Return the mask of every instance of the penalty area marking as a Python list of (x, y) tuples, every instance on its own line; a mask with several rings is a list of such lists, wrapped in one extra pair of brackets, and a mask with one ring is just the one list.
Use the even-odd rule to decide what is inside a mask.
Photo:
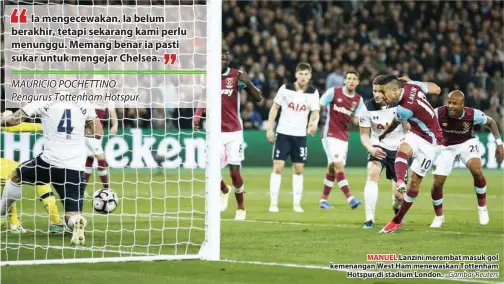
[[(250, 261), (228, 260), (221, 260), (221, 262), (233, 263), (240, 264), (259, 265), (268, 266), (274, 266), (296, 268), (312, 269), (321, 270), (328, 270), (342, 272), (359, 272), (363, 273), (370, 272), (378, 272), (376, 271), (365, 271), (341, 269), (333, 269), (328, 266), (314, 265), (308, 265), (285, 263), (266, 262), (256, 261)], [(495, 282), (489, 281), (468, 279), (458, 278), (451, 278), (442, 277), (438, 278), (427, 278), (433, 280), (438, 280), (455, 281), (471, 283), (492, 284), (502, 283), (500, 282)], [(390, 280), (395, 278), (389, 278)]]

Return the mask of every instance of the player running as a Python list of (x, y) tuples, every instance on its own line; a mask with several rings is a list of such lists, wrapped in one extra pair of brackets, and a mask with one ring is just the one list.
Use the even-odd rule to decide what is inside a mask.
[(478, 211), (479, 221), (481, 225), (488, 225), (489, 219), (486, 203), (486, 180), (483, 174), (479, 148), (479, 142), (475, 135), (474, 130), (474, 125), (485, 125), (489, 127), (497, 143), (497, 147), (495, 155), (501, 163), (504, 159), (504, 150), (498, 127), (494, 120), (484, 114), (479, 110), (464, 106), (464, 94), (457, 90), (452, 92), (448, 96), (448, 104), (435, 110), (436, 115), (440, 123), (444, 139), (443, 148), (434, 166), (433, 175), (434, 179), (431, 194), (435, 213), (435, 217), (430, 226), (433, 228), (438, 228), (442, 226), (444, 222), (443, 207), (443, 186), (454, 165), (455, 161), (460, 158), (472, 174), (478, 203)]
[[(227, 164), (229, 164), (230, 174), (232, 185), (237, 203), (237, 208), (235, 220), (246, 220), (246, 213), (244, 205), (244, 183), (240, 171), (241, 163), (244, 159), (244, 145), (242, 121), (240, 117), (240, 92), (243, 88), (256, 101), (262, 101), (261, 91), (253, 85), (246, 72), (229, 67), (230, 59), (230, 55), (228, 47), (223, 44), (221, 62), (222, 66), (221, 93), (221, 136), (223, 149), (221, 155), (221, 161), (227, 156)], [(222, 179), (221, 182), (221, 212), (227, 208), (230, 189)], [(193, 120), (193, 124), (196, 131), (200, 129), (199, 125), (204, 109), (198, 107)]]
[(31, 116), (38, 114), (41, 118), (45, 141), (44, 148), (41, 154), (32, 160), (26, 161), (16, 168), (11, 177), (6, 183), (0, 202), (0, 217), (4, 217), (13, 203), (21, 197), (21, 185), (26, 183), (39, 185), (52, 184), (62, 199), (65, 211), (65, 219), (68, 227), (73, 230), (71, 243), (78, 245), (84, 244), (85, 240), (84, 232), (87, 222), (81, 214), (83, 205), (84, 167), (86, 157), (85, 136), (101, 136), (103, 132), (99, 121), (96, 117), (94, 108), (85, 104), (77, 102), (43, 101), (35, 101), (28, 104), (8, 117), (0, 119), (0, 126), (12, 126), (17, 125)]
[(327, 119), (322, 134), (322, 144), (327, 156), (328, 162), (326, 177), (325, 176), (323, 193), (319, 204), (319, 208), (328, 209), (334, 208), (328, 203), (328, 198), (334, 184), (335, 178), (346, 199), (352, 209), (358, 208), (362, 201), (355, 199), (352, 195), (348, 182), (345, 177), (344, 170), (348, 148), (348, 126), (351, 120), (354, 125), (358, 125), (358, 116), (359, 110), (364, 104), (362, 97), (355, 91), (359, 83), (359, 74), (355, 71), (351, 70), (344, 73), (344, 82), (345, 86), (340, 88), (333, 88), (326, 91), (320, 99), (320, 105), (327, 107)]
[[(368, 151), (367, 178), (364, 190), (364, 194), (366, 218), (363, 228), (368, 229), (373, 228), (375, 224), (375, 210), (379, 191), (378, 184), (382, 170), (386, 168), (386, 178), (392, 181), (392, 187), (393, 191), (392, 198), (392, 206), (395, 213), (397, 213), (402, 199), (402, 194), (398, 192), (395, 184), (396, 178), (394, 163), (397, 151), (400, 141), (404, 136), (409, 127), (407, 122), (403, 123), (403, 127), (398, 127), (390, 134), (381, 141), (377, 138), (393, 120), (396, 113), (396, 107), (388, 107), (383, 98), (380, 92), (381, 86), (376, 85), (374, 82), (384, 76), (380, 75), (373, 81), (373, 99), (366, 102), (359, 115), (360, 136), (362, 144)], [(371, 140), (368, 134), (371, 132)], [(407, 180), (407, 173), (404, 179)]]
[[(98, 170), (103, 187), (104, 188), (109, 188), (109, 176), (103, 148), (102, 143), (102, 138), (98, 139), (93, 137), (85, 137), (86, 145), (88, 150), (87, 152), (88, 156), (86, 160), (85, 167), (85, 180), (87, 185), (92, 172), (93, 168), (94, 159), (97, 158)], [(107, 104), (105, 103), (97, 103), (94, 105), (98, 119), (99, 119), (103, 129), (106, 118), (106, 112), (108, 112), (109, 117), (111, 124), (111, 128), (109, 132), (109, 136), (113, 136), (117, 134), (118, 126), (118, 122), (117, 115), (114, 104), (111, 102)]]
[[(389, 104), (397, 104), (396, 117), (392, 122), (379, 137), (380, 142), (401, 123), (408, 121), (411, 128), (407, 133), (399, 146), (394, 166), (396, 172), (397, 182), (397, 187), (400, 192), (406, 191), (399, 209), (395, 216), (379, 233), (390, 233), (400, 228), (403, 224), (402, 219), (417, 197), (423, 177), (427, 174), (439, 153), (443, 140), (442, 132), (432, 107), (425, 97), (425, 93), (434, 94), (438, 94), (441, 92), (440, 87), (433, 83), (415, 82), (409, 80), (409, 78), (402, 78), (406, 83), (402, 89), (400, 86), (400, 81), (395, 75), (387, 75), (376, 80), (375, 85), (382, 86), (380, 92), (384, 97), (385, 102)], [(413, 160), (410, 168), (412, 172), (409, 188), (406, 190), (405, 178), (408, 168), (408, 160), (411, 156)]]
[[(273, 169), (270, 179), (270, 196), (271, 200), (270, 205), (269, 212), (278, 212), (278, 198), (281, 182), (282, 174), (287, 157), (290, 156), (292, 162), (293, 174), (292, 182), (293, 184), (293, 210), (296, 212), (304, 212), (301, 206), (301, 202), (303, 190), (303, 172), (308, 153), (307, 149), (306, 134), (314, 135), (317, 129), (320, 108), (319, 101), (319, 93), (313, 86), (309, 85), (312, 74), (312, 70), (310, 65), (306, 63), (299, 63), (296, 68), (296, 82), (282, 85), (275, 96), (274, 103), (269, 112), (267, 131), (267, 138), (270, 143), (274, 144), (273, 151)], [(275, 139), (274, 126), (274, 122), (281, 107), (281, 112), (277, 129), (277, 134)]]
[[(39, 185), (35, 186), (38, 196), (49, 216), (49, 233), (54, 234), (62, 234), (68, 232), (68, 228), (63, 224), (60, 218), (54, 195), (49, 185)], [(19, 163), (13, 160), (5, 158), (0, 158), (0, 186), (3, 188), (7, 181), (10, 179), (13, 172), (19, 165)], [(8, 221), (10, 228), (10, 232), (16, 234), (25, 233), (26, 231), (21, 225), (20, 221), (17, 214), (17, 208), (16, 203), (13, 203), (8, 213)], [(41, 125), (37, 123), (22, 123), (18, 125), (10, 127), (1, 127), (1, 131), (18, 133), (21, 132), (37, 132), (42, 131)], [(1, 117), (6, 117), (11, 114), (6, 111)], [(3, 225), (4, 220), (3, 217), (0, 221)]]

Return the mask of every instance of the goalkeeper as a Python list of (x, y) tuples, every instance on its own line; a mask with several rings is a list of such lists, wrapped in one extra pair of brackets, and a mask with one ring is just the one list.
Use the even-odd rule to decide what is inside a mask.
[[(49, 185), (37, 185), (36, 188), (37, 193), (45, 209), (49, 215), (50, 224), (49, 228), (49, 232), (53, 234), (58, 234), (71, 233), (62, 222), (58, 210), (55, 197)], [(18, 167), (19, 163), (13, 160), (4, 158), (0, 158), (0, 184), (2, 191), (6, 181), (11, 177), (14, 170)], [(26, 231), (21, 225), (20, 221), (17, 215), (16, 203), (13, 203), (7, 216), (10, 227), (10, 232), (16, 234), (25, 233)], [(22, 123), (18, 125), (10, 127), (0, 127), (0, 131), (11, 132), (40, 132), (42, 129), (40, 124), (36, 123)], [(0, 223), (3, 225), (5, 221), (2, 217)]]

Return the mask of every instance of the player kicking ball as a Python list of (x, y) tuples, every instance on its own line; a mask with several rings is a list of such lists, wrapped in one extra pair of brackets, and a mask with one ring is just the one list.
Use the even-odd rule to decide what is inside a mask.
[[(442, 132), (434, 110), (425, 97), (425, 93), (434, 94), (439, 94), (442, 90), (435, 84), (414, 82), (404, 77), (406, 84), (401, 88), (399, 78), (393, 75), (386, 75), (375, 81), (375, 84), (382, 87), (379, 91), (383, 96), (386, 103), (391, 104), (397, 104), (396, 114), (395, 118), (379, 137), (380, 142), (382, 140), (402, 123), (409, 122), (411, 127), (400, 144), (397, 153), (394, 166), (397, 179), (397, 187), (399, 192), (404, 192), (403, 200), (398, 211), (393, 219), (379, 232), (382, 233), (390, 233), (395, 231), (401, 227), (403, 218), (417, 197), (423, 177), (428, 173), (440, 151), (443, 140)], [(408, 168), (408, 160), (411, 156), (413, 160), (410, 168), (412, 172), (409, 187), (406, 188), (405, 178)]]
[[(409, 124), (405, 122), (402, 127), (398, 127), (388, 135), (381, 141), (377, 138), (393, 120), (396, 112), (396, 107), (389, 107), (385, 102), (380, 92), (382, 87), (373, 83), (373, 99), (366, 102), (359, 115), (360, 137), (363, 145), (369, 153), (368, 157), (367, 172), (367, 179), (364, 190), (364, 194), (366, 221), (363, 228), (368, 229), (374, 228), (375, 222), (375, 213), (379, 190), (378, 185), (381, 173), (385, 168), (387, 180), (392, 180), (393, 195), (392, 193), (392, 206), (395, 213), (397, 213), (403, 197), (396, 187), (396, 175), (394, 167), (394, 163), (400, 140), (404, 137), (405, 133), (409, 128)], [(379, 80), (382, 76), (377, 76), (374, 81)], [(407, 173), (403, 180), (407, 181)], [(369, 134), (371, 131), (371, 140)]]
[(63, 201), (65, 213), (65, 220), (72, 233), (71, 243), (78, 245), (83, 245), (85, 241), (85, 234), (86, 220), (81, 214), (83, 206), (84, 166), (86, 157), (85, 136), (93, 137), (102, 135), (103, 133), (99, 120), (97, 120), (94, 108), (79, 102), (35, 101), (28, 104), (8, 117), (0, 119), (0, 126), (15, 126), (26, 120), (33, 115), (39, 115), (41, 119), (45, 142), (43, 151), (40, 155), (33, 159), (25, 162), (16, 168), (11, 177), (6, 183), (0, 202), (0, 217), (5, 216), (13, 203), (21, 197), (21, 184), (45, 185), (51, 182)]
[(355, 91), (359, 83), (359, 74), (355, 71), (351, 70), (344, 73), (344, 87), (340, 88), (333, 88), (326, 91), (320, 99), (320, 104), (327, 108), (327, 119), (322, 134), (322, 144), (327, 157), (328, 163), (323, 192), (318, 206), (323, 209), (329, 209), (333, 208), (328, 201), (329, 195), (334, 185), (335, 179), (339, 187), (345, 196), (346, 200), (352, 209), (357, 208), (362, 202), (356, 199), (352, 196), (349, 184), (345, 176), (344, 170), (348, 149), (348, 139), (349, 135), (348, 128), (350, 121), (355, 125), (359, 124), (357, 115), (364, 104), (362, 97)]
[(489, 217), (486, 205), (486, 180), (483, 174), (479, 148), (479, 140), (475, 137), (474, 128), (475, 125), (484, 125), (489, 127), (497, 143), (496, 156), (500, 164), (504, 159), (504, 150), (498, 127), (494, 120), (484, 114), (479, 110), (464, 106), (464, 94), (458, 90), (451, 92), (448, 96), (448, 105), (436, 109), (436, 115), (440, 123), (444, 139), (443, 148), (434, 166), (433, 174), (434, 178), (431, 192), (435, 215), (430, 227), (434, 228), (438, 228), (442, 226), (444, 222), (443, 207), (443, 186), (454, 165), (455, 161), (459, 159), (466, 165), (473, 177), (475, 190), (478, 203), (478, 211), (479, 221), (481, 225), (487, 225), (489, 222)]
[[(320, 108), (319, 103), (319, 93), (314, 87), (309, 85), (312, 74), (312, 70), (310, 65), (306, 63), (299, 63), (296, 69), (296, 82), (282, 85), (275, 96), (274, 103), (270, 110), (268, 119), (267, 130), (267, 140), (274, 145), (273, 150), (273, 171), (270, 178), (270, 212), (278, 212), (278, 199), (281, 183), (282, 175), (286, 159), (290, 156), (292, 162), (293, 174), (292, 180), (293, 186), (293, 210), (296, 212), (304, 212), (301, 206), (301, 202), (303, 190), (303, 172), (308, 153), (306, 138), (306, 134), (313, 136), (317, 129)], [(281, 112), (275, 138), (274, 125), (278, 112), (281, 107)]]
[[(230, 55), (228, 47), (223, 44), (221, 62), (222, 66), (221, 89), (221, 139), (222, 143), (221, 162), (226, 158), (229, 166), (231, 181), (237, 203), (237, 208), (235, 220), (246, 220), (246, 211), (244, 205), (244, 183), (240, 171), (241, 163), (244, 159), (244, 149), (243, 128), (239, 110), (240, 102), (240, 92), (242, 88), (256, 101), (262, 101), (261, 91), (253, 85), (246, 72), (229, 67), (230, 59)], [(230, 189), (222, 179), (221, 182), (221, 212), (227, 208)], [(200, 127), (200, 120), (204, 112), (204, 108), (197, 108), (193, 120), (193, 126), (195, 131), (199, 131)]]

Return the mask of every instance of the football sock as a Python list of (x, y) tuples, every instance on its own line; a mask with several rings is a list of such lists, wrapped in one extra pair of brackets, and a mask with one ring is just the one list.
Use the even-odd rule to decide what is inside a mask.
[(474, 184), (478, 202), (478, 206), (481, 207), (487, 206), (486, 205), (486, 180), (484, 176), (482, 174), (481, 177), (478, 179), (475, 178), (474, 180)]
[(394, 210), (398, 210), (401, 204), (402, 200), (403, 199), (397, 199), (395, 195), (393, 193), (392, 200), (392, 206)]
[(38, 185), (40, 186), (36, 186), (37, 193), (43, 205), (49, 216), (50, 222), (53, 224), (59, 224), (61, 223), (61, 219), (59, 215), (58, 209), (56, 204), (56, 200), (52, 191), (49, 185)]
[(94, 157), (87, 157), (85, 165), (85, 180), (87, 185), (89, 180), (89, 179), (92, 172), (93, 163), (94, 161)]
[(231, 176), (233, 188), (234, 188), (235, 196), (237, 203), (238, 209), (244, 210), (244, 193), (243, 180), (240, 173), (240, 172), (239, 168), (238, 170), (231, 170), (230, 174)]
[(336, 179), (340, 188), (340, 189), (344, 194), (347, 199), (347, 202), (350, 203), (350, 202), (353, 198), (347, 181), (343, 172), (338, 172), (336, 175)]
[(20, 226), (20, 221), (17, 215), (17, 208), (16, 203), (13, 203), (9, 211), (8, 216), (8, 221), (11, 226), (21, 227)]
[(404, 178), (402, 177), (405, 177), (408, 169), (408, 156), (406, 153), (402, 152), (397, 152), (397, 153), (394, 165), (394, 166), (397, 178), (398, 176), (397, 184), (404, 182)]
[(3, 190), (2, 195), (0, 202), (0, 217), (1, 217), (5, 216), (7, 212), (15, 201), (20, 199), (21, 195), (21, 185), (19, 184), (15, 184), (9, 179), (6, 183)]
[(272, 171), (270, 178), (270, 199), (271, 205), (278, 205), (278, 198), (281, 184), (281, 180), (282, 176), (273, 172)]
[(296, 205), (300, 205), (302, 197), (303, 189), (303, 174), (297, 175), (298, 174), (293, 174), (293, 180), (292, 178), (293, 188), (293, 204)]
[(442, 187), (433, 186), (431, 192), (432, 201), (436, 217), (437, 216), (443, 216), (443, 191)]
[(98, 159), (98, 170), (100, 177), (102, 183), (104, 188), (109, 188), (109, 180), (107, 167), (106, 162), (104, 159)]
[(379, 193), (378, 185), (376, 182), (370, 181), (368, 180), (365, 185), (364, 191), (365, 207), (366, 217), (366, 221), (370, 220), (374, 222), (375, 218), (375, 210), (378, 197), (378, 191)]
[(324, 180), (324, 186), (323, 193), (321, 199), (326, 200), (327, 200), (334, 185), (335, 176), (330, 174), (326, 174), (326, 176)]
[(398, 212), (393, 219), (393, 223), (400, 224), (403, 218), (416, 199), (418, 195), (419, 192), (414, 192), (409, 189), (408, 189), (404, 195), (403, 200), (400, 207)]
[(220, 186), (221, 192), (225, 194), (229, 192), (229, 190), (224, 180), (222, 178), (221, 181)]

